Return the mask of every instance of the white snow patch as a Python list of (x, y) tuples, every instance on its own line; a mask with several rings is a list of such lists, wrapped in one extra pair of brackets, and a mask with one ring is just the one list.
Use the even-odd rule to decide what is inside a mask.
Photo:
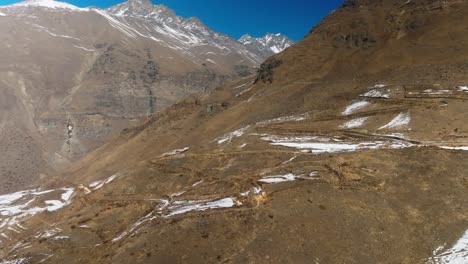
[(164, 157), (171, 156), (183, 153), (189, 150), (191, 148), (187, 147), (184, 147), (186, 148), (178, 149), (174, 150), (163, 154), (162, 156)]
[(393, 137), (404, 139), (405, 139), (405, 135), (402, 133), (390, 133), (388, 134), (384, 134), (384, 136)]
[(248, 191), (240, 193), (240, 196), (247, 197), (250, 193), (250, 191)]
[(449, 94), (453, 94), (453, 91), (451, 90), (439, 90), (427, 89), (423, 91), (423, 94), (430, 95), (440, 95)]
[(466, 230), (462, 237), (450, 248), (442, 252), (440, 251), (444, 250), (445, 246), (438, 247), (434, 252), (434, 256), (426, 260), (426, 264), (464, 264), (468, 263), (468, 230)]
[(283, 162), (282, 164), (285, 165), (283, 164), (287, 164), (291, 162), (297, 158), (297, 156), (294, 156), (288, 160)]
[(91, 192), (91, 190), (87, 187), (81, 184), (78, 188), (84, 190), (86, 194), (92, 193)]
[(138, 227), (147, 222), (149, 222), (157, 218), (158, 217), (153, 215), (155, 214), (152, 212), (135, 222), (128, 231), (125, 231), (118, 236), (112, 240), (112, 242), (116, 242), (124, 238), (129, 234), (132, 234)]
[(110, 25), (125, 35), (132, 38), (136, 38), (135, 30), (132, 28), (121, 22), (117, 19), (112, 16), (105, 11), (103, 10), (97, 9), (93, 9), (93, 11), (94, 11), (102, 16), (108, 20)]
[(404, 128), (408, 126), (411, 121), (411, 118), (409, 113), (400, 113), (400, 114), (387, 124), (379, 128), (379, 130), (385, 129), (396, 128)]
[(390, 96), (387, 91), (386, 91), (379, 89), (374, 89), (372, 90), (367, 92), (361, 95), (361, 96), (371, 98), (390, 98)]
[(380, 141), (354, 142), (344, 142), (332, 137), (330, 138), (305, 136), (301, 137), (289, 137), (269, 136), (261, 137), (262, 140), (269, 141), (271, 145), (287, 147), (306, 150), (304, 152), (316, 154), (328, 153), (351, 152), (362, 150), (379, 149), (385, 148), (394, 149), (406, 148), (414, 146), (413, 144), (403, 141), (396, 140)]
[(63, 240), (70, 239), (70, 237), (68, 236), (56, 236), (52, 238), (54, 239), (52, 240)]
[(371, 90), (361, 95), (362, 97), (375, 98), (390, 98), (390, 90), (386, 89), (382, 89), (386, 87), (386, 85), (384, 84), (377, 84), (372, 87), (370, 87)]
[(245, 83), (245, 84), (240, 85), (233, 88), (234, 89), (238, 89), (243, 87), (247, 85), (249, 83)]
[(229, 144), (232, 140), (232, 139), (240, 137), (245, 134), (246, 130), (251, 126), (247, 126), (232, 132), (225, 135), (220, 138), (216, 139), (218, 142), (218, 144), (222, 144), (228, 142)]
[(11, 250), (11, 252), (22, 249), (30, 248), (31, 247), (31, 243), (29, 242), (24, 242), (26, 243), (20, 242), (16, 244)]
[(62, 200), (66, 202), (69, 202), (71, 197), (72, 196), (74, 192), (74, 188), (64, 188), (61, 190), (67, 191), (61, 195)]
[(254, 187), (252, 190), (252, 191), (254, 194), (258, 194), (262, 193), (263, 190), (262, 187)]
[(197, 182), (192, 185), (192, 187), (195, 187), (204, 182), (204, 180), (201, 180)]
[(170, 196), (171, 198), (176, 197), (178, 197), (184, 194), (185, 192), (186, 194), (186, 191), (183, 191), (175, 193)]
[(114, 175), (105, 180), (100, 181), (96, 181), (90, 184), (89, 183), (89, 187), (95, 191), (101, 188), (105, 185), (110, 183), (115, 180), (116, 177), (122, 174), (123, 173), (119, 173)]
[(36, 235), (34, 236), (37, 238), (50, 238), (55, 236), (63, 231), (63, 230), (59, 228), (55, 228), (53, 229), (47, 230), (43, 232), (40, 232)]
[(304, 114), (297, 115), (285, 116), (272, 119), (264, 121), (258, 122), (255, 124), (260, 125), (274, 124), (277, 123), (290, 122), (294, 121), (297, 122), (305, 120), (309, 118), (309, 113), (302, 113)]
[[(13, 227), (18, 227), (22, 229), (26, 229), (18, 223), (20, 220), (46, 211), (56, 211), (70, 204), (70, 200), (74, 190), (73, 188), (62, 188), (62, 189), (42, 191), (34, 190), (28, 190), (0, 196), (0, 228), (7, 226), (13, 231), (20, 232)], [(60, 195), (60, 200), (45, 200), (41, 203), (39, 202), (44, 194), (48, 194), (50, 193), (58, 193), (56, 195)], [(35, 201), (39, 205), (32, 206)]]
[(240, 196), (245, 197), (249, 196), (250, 193), (251, 195), (251, 193), (255, 195), (261, 194), (263, 192), (263, 188), (261, 187), (254, 187), (252, 188), (248, 191), (240, 193)]
[(450, 150), (459, 150), (468, 151), (468, 146), (454, 146), (456, 147), (452, 146), (440, 146), (440, 148)]
[(258, 182), (270, 184), (288, 182), (294, 181), (298, 179), (312, 179), (317, 178), (318, 173), (316, 172), (311, 172), (308, 176), (304, 175), (297, 175), (290, 173), (282, 175), (268, 176), (258, 180)]
[(8, 260), (2, 260), (0, 263), (1, 264), (26, 264), (28, 263), (28, 259), (24, 258), (18, 258), (20, 259)]
[(357, 128), (363, 126), (368, 119), (368, 117), (364, 117), (360, 118), (357, 118), (349, 121), (342, 125), (341, 128), (348, 129)]
[(45, 204), (49, 205), (47, 207), (47, 211), (54, 212), (52, 211), (56, 211), (64, 207), (64, 203), (62, 201), (56, 200), (47, 200), (46, 199)]
[(346, 108), (341, 114), (346, 116), (351, 114), (355, 112), (360, 109), (364, 108), (369, 105), (370, 105), (370, 103), (366, 101), (358, 101), (360, 102), (356, 102)]
[(458, 86), (457, 89), (457, 91), (464, 92), (468, 92), (468, 86)]
[(74, 47), (80, 49), (90, 52), (94, 52), (95, 50), (94, 49), (90, 49), (80, 46), (74, 45)]
[(193, 211), (205, 211), (211, 209), (230, 208), (236, 205), (241, 205), (241, 203), (234, 198), (228, 197), (229, 198), (224, 198), (217, 200), (213, 200), (209, 201), (205, 200), (193, 201), (177, 201), (173, 203), (167, 208), (169, 213), (163, 216), (166, 218), (173, 216), (187, 213)]
[(250, 86), (249, 88), (235, 95), (235, 97), (239, 97), (245, 93), (251, 90), (252, 89)]

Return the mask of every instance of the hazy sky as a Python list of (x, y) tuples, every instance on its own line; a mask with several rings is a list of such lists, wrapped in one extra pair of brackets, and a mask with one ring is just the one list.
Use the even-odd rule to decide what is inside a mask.
[[(256, 37), (264, 35), (266, 33), (282, 33), (287, 35), (296, 41), (305, 36), (314, 25), (330, 12), (342, 4), (345, 0), (235, 0), (153, 0), (153, 4), (163, 4), (169, 7), (175, 11), (177, 15), (184, 17), (197, 17), (214, 30), (230, 35), (235, 38), (239, 38), (246, 33)], [(105, 8), (124, 1), (121, 0), (68, 0), (64, 1), (81, 7), (94, 6)], [(0, 0), (0, 5), (4, 5), (19, 2), (18, 0)]]

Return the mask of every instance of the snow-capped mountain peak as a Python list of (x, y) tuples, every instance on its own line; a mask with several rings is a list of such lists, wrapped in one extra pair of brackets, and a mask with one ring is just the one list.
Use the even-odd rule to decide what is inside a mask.
[(145, 16), (154, 12), (160, 13), (165, 11), (169, 9), (162, 5), (158, 6), (154, 6), (149, 0), (128, 0), (128, 1), (117, 5), (112, 7), (108, 9), (111, 14), (118, 16)]
[(40, 8), (57, 9), (61, 9), (77, 11), (89, 11), (89, 9), (87, 8), (82, 8), (63, 2), (52, 0), (28, 0), (14, 4), (11, 5), (3, 6), (4, 8), (25, 7), (36, 7)]
[(273, 34), (268, 33), (264, 36), (259, 38), (255, 38), (247, 34), (241, 37), (239, 41), (252, 50), (258, 50), (264, 53), (273, 53), (270, 56), (278, 53), (289, 47), (295, 43), (286, 36), (282, 35), (281, 33)]

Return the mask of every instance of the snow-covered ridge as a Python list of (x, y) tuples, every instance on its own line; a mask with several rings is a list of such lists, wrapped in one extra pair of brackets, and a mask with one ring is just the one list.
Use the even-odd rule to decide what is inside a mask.
[(154, 5), (146, 0), (131, 0), (105, 10), (97, 9), (92, 9), (94, 11), (107, 19), (111, 25), (128, 37), (133, 38), (137, 38), (141, 37), (153, 40), (164, 46), (168, 47), (188, 57), (196, 57), (202, 55), (203, 62), (208, 61), (207, 54), (198, 54), (198, 52), (194, 52), (193, 48), (200, 47), (215, 48), (220, 51), (211, 53), (221, 56), (231, 55), (239, 55), (254, 64), (259, 64), (263, 62), (263, 58), (234, 39), (226, 35), (214, 31), (205, 26), (198, 18), (190, 18), (186, 19), (176, 15), (174, 11), (162, 5)]
[[(19, 3), (0, 7), (1, 12), (0, 16), (9, 15), (13, 11), (29, 12), (40, 10), (56, 12), (85, 11), (94, 12), (106, 19), (110, 26), (121, 32), (124, 37), (131, 39), (147, 39), (169, 48), (200, 65), (207, 62), (213, 65), (219, 64), (218, 58), (222, 60), (221, 56), (240, 56), (247, 64), (259, 65), (268, 57), (272, 55), (273, 51), (269, 50), (267, 54), (257, 49), (251, 49), (229, 36), (212, 30), (206, 26), (197, 18), (184, 18), (176, 15), (174, 11), (163, 5), (153, 5), (149, 0), (130, 0), (106, 9), (101, 9), (93, 7), (82, 8), (63, 2), (51, 0), (28, 0)], [(272, 40), (285, 37), (276, 34), (262, 42), (267, 43), (277, 43), (273, 48), (276, 53), (290, 45), (288, 41), (283, 39), (284, 43)], [(91, 53), (93, 50), (79, 45), (78, 48)], [(65, 34), (55, 34), (59, 36), (67, 36), (66, 32), (61, 32)], [(198, 50), (203, 47), (203, 51)]]
[(76, 11), (88, 11), (91, 9), (87, 8), (80, 8), (71, 4), (70, 4), (63, 2), (51, 0), (29, 0), (10, 5), (0, 7), (0, 8), (4, 8), (25, 7), (36, 7), (54, 9), (62, 9)]

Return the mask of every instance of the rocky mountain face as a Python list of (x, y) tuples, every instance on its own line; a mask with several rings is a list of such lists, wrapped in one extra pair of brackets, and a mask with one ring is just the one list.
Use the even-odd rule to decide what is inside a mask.
[(254, 38), (247, 34), (241, 37), (238, 41), (243, 44), (252, 52), (256, 54), (262, 54), (262, 57), (268, 58), (276, 54), (281, 52), (287, 48), (293, 45), (295, 43), (289, 38), (279, 33), (277, 34), (267, 34), (263, 37), (259, 38)]
[(267, 58), (263, 54), (252, 52), (242, 44), (226, 35), (211, 30), (196, 18), (185, 19), (177, 16), (173, 11), (162, 5), (153, 5), (147, 0), (131, 0), (105, 10), (94, 8), (79, 8), (66, 3), (49, 0), (29, 0), (13, 5), (0, 7), (0, 40), (4, 47), (0, 51), (0, 93), (1, 97), (0, 146), (0, 193), (14, 190), (52, 175), (86, 153), (119, 134), (122, 129), (133, 126), (145, 118), (194, 93), (204, 93), (229, 80), (243, 78), (255, 72), (255, 68)]
[(9, 263), (252, 263), (422, 263), (426, 264), (463, 263), (468, 262), (468, 178), (468, 126), (466, 120), (468, 105), (468, 16), (468, 3), (464, 1), (413, 1), (381, 0), (377, 1), (347, 1), (312, 30), (305, 39), (265, 62), (257, 75), (219, 87), (207, 96), (192, 96), (158, 113), (72, 165), (60, 176), (36, 189), (0, 196), (0, 259)]

